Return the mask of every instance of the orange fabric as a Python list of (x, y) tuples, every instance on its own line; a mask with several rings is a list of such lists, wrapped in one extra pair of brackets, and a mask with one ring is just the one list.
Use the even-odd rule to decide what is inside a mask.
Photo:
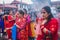
[(32, 22), (30, 24), (32, 34), (31, 37), (35, 37), (36, 36), (35, 31), (35, 24), (36, 23)]

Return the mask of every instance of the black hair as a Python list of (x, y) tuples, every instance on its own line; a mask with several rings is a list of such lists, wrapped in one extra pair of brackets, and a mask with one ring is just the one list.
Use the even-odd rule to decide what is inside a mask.
[(10, 15), (8, 14), (12, 11), (13, 13), (13, 10), (9, 9), (9, 10), (4, 11), (4, 14)]
[(27, 10), (25, 9), (22, 10), (26, 12), (27, 15)]
[(47, 19), (48, 20), (47, 23), (51, 20), (52, 17), (53, 19), (53, 16), (51, 12), (51, 8), (48, 6), (46, 6), (41, 9), (44, 9), (49, 15)]
[(7, 14), (8, 16), (9, 12), (10, 11), (4, 11), (4, 15)]
[(23, 15), (24, 15), (24, 12), (21, 10), (19, 10), (19, 13)]
[[(47, 23), (46, 21), (45, 25), (46, 27), (48, 23), (51, 19), (52, 17), (53, 19), (53, 16), (51, 12), (51, 8), (48, 6), (46, 6), (42, 8), (49, 14), (49, 15), (47, 19)], [(52, 35), (49, 29), (49, 32), (50, 40), (52, 40)], [(46, 40), (46, 36), (48, 35), (44, 35), (44, 38), (42, 39)]]

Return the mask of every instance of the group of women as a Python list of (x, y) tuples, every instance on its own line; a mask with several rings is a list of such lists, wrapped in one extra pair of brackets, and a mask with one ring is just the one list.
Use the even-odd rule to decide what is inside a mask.
[(41, 11), (42, 17), (43, 18), (40, 18), (36, 17), (36, 21), (33, 20), (32, 22), (31, 17), (28, 13), (27, 15), (27, 11), (25, 9), (17, 11), (16, 12), (14, 15), (13, 12), (10, 10), (8, 14), (6, 14), (3, 16), (4, 22), (4, 33), (5, 31), (8, 37), (8, 40), (57, 40), (58, 38), (57, 32), (58, 30), (58, 22), (53, 16), (51, 12), (51, 10), (49, 6), (44, 6), (46, 7), (43, 7)]

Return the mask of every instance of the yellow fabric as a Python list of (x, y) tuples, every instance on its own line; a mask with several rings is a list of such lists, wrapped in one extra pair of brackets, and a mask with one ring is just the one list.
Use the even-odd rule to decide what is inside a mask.
[(30, 24), (32, 35), (32, 37), (35, 37), (36, 36), (34, 26), (35, 28), (35, 26), (34, 22), (31, 22)]

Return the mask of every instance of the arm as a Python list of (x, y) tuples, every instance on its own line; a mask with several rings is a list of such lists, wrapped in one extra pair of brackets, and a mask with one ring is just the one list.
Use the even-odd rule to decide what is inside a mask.
[(46, 26), (45, 28), (43, 24), (41, 28), (42, 30), (45, 34), (50, 34), (51, 32), (52, 35), (57, 31), (58, 27), (58, 22), (54, 21), (53, 20), (50, 24), (49, 29), (47, 29)]

